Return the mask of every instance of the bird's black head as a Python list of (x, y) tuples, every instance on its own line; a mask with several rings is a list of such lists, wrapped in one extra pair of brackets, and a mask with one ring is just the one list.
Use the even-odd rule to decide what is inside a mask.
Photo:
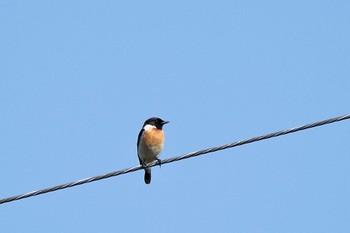
[(153, 117), (151, 118), (150, 118), (145, 121), (143, 126), (150, 125), (154, 126), (158, 129), (162, 129), (163, 125), (167, 124), (168, 122), (169, 124), (169, 121), (165, 121), (157, 117)]

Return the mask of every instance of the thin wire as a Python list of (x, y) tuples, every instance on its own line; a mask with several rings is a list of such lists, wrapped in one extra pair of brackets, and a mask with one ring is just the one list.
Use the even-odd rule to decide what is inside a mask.
[[(157, 165), (161, 165), (177, 161), (194, 157), (201, 155), (210, 153), (242, 145), (267, 139), (284, 135), (307, 129), (345, 120), (350, 118), (350, 113), (345, 115), (341, 116), (324, 120), (318, 122), (307, 124), (289, 129), (275, 132), (268, 134), (255, 137), (227, 144), (197, 151), (179, 156), (173, 157), (167, 159), (161, 160), (160, 164), (158, 160), (149, 166), (152, 167)], [(8, 198), (0, 199), (0, 204), (2, 204), (42, 194), (59, 190), (100, 180), (132, 172), (134, 172), (143, 168), (141, 165), (133, 167), (108, 173), (103, 175), (95, 176), (64, 184), (59, 185), (44, 189), (38, 190), (15, 196), (10, 197)]]

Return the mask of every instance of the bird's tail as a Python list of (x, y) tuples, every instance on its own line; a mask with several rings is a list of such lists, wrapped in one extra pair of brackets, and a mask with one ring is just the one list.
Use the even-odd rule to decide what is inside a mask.
[(152, 169), (149, 168), (145, 169), (145, 171), (144, 180), (146, 184), (150, 184), (151, 180), (151, 170)]

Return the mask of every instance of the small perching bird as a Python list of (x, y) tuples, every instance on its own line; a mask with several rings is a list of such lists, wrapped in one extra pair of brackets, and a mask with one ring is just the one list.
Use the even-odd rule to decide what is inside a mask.
[(150, 184), (151, 180), (151, 168), (146, 166), (157, 160), (160, 161), (158, 158), (163, 149), (164, 139), (164, 133), (162, 129), (163, 125), (164, 125), (170, 122), (165, 121), (157, 117), (152, 117), (145, 121), (141, 130), (138, 136), (137, 145), (137, 150), (138, 156), (140, 163), (144, 168), (145, 171), (144, 180), (146, 184)]

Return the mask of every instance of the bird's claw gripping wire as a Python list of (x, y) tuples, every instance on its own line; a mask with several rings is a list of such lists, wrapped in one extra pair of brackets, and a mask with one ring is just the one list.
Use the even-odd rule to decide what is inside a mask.
[(160, 169), (161, 167), (161, 163), (162, 163), (161, 159), (157, 158), (157, 163), (155, 164), (159, 165)]

